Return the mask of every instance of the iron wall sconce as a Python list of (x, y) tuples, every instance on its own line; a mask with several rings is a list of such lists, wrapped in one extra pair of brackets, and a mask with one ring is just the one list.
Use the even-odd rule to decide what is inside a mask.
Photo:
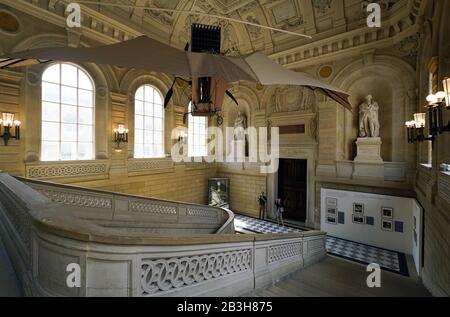
[(426, 107), (428, 112), (428, 124), (429, 136), (425, 136), (426, 113), (418, 113), (414, 114), (414, 120), (406, 122), (408, 139), (408, 143), (430, 141), (434, 142), (435, 138), (445, 132), (450, 132), (450, 121), (444, 125), (444, 114), (443, 112), (444, 108), (450, 111), (450, 78), (445, 78), (443, 81), (444, 91), (429, 95), (426, 99), (428, 103)]
[(407, 131), (408, 139), (408, 143), (415, 143), (416, 141), (420, 142), (429, 141), (434, 141), (434, 136), (432, 135), (428, 136), (425, 136), (425, 130), (426, 114), (424, 113), (417, 113), (415, 114), (414, 115), (414, 120), (406, 122)]
[(114, 142), (117, 143), (117, 147), (120, 147), (120, 144), (123, 143), (128, 143), (128, 136), (129, 130), (124, 128), (124, 125), (120, 124), (119, 124), (117, 128), (114, 129)]
[(434, 95), (429, 95), (427, 98), (428, 106), (427, 106), (429, 118), (430, 134), (434, 136), (440, 135), (444, 132), (450, 132), (450, 121), (444, 125), (444, 116), (443, 112), (444, 108), (450, 109), (450, 106), (448, 106), (450, 96), (444, 92), (440, 91)]
[[(3, 112), (1, 120), (0, 118), (0, 124), (3, 128), (3, 132), (0, 136), (4, 141), (4, 145), (7, 146), (10, 139), (13, 139), (20, 140), (20, 126), (21, 122), (18, 120), (14, 120), (14, 114), (10, 113), (4, 113)], [(15, 130), (15, 134), (13, 135), (12, 136), (11, 130), (14, 126)]]

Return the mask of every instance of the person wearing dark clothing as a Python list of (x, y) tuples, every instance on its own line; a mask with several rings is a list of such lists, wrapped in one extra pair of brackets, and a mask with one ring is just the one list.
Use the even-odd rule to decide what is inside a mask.
[(266, 197), (264, 192), (261, 192), (261, 193), (258, 198), (259, 210), (259, 217), (260, 219), (264, 219), (265, 217), (266, 207), (267, 197)]
[(277, 220), (277, 221), (280, 226), (280, 222), (283, 227), (284, 227), (284, 223), (282, 215), (284, 211), (284, 207), (283, 202), (281, 198), (277, 198), (275, 201), (276, 212)]

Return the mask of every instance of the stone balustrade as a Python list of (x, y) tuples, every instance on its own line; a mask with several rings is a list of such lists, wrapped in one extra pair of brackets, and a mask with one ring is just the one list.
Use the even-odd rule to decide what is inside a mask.
[(79, 187), (45, 182), (17, 177), (21, 181), (48, 198), (53, 202), (69, 206), (78, 217), (86, 219), (104, 227), (113, 227), (117, 230), (127, 231), (132, 230), (136, 232), (162, 234), (191, 234), (234, 233), (233, 220), (233, 213), (221, 208), (192, 204), (160, 200), (143, 197), (98, 190), (85, 189)]
[[(155, 200), (145, 198), (15, 178), (7, 174), (0, 174), (0, 234), (27, 296), (233, 296), (250, 293), (255, 289), (267, 286), (287, 275), (325, 257), (325, 233), (314, 231), (291, 234), (259, 235), (223, 234), (227, 232), (233, 233), (233, 212), (222, 209), (181, 203)], [(215, 234), (200, 234), (186, 229), (186, 224), (195, 224), (204, 233), (203, 220), (220, 219), (216, 224)], [(79, 287), (69, 287), (71, 279), (79, 271)], [(155, 234), (150, 224), (154, 221), (164, 229)], [(177, 234), (172, 230), (178, 226)]]

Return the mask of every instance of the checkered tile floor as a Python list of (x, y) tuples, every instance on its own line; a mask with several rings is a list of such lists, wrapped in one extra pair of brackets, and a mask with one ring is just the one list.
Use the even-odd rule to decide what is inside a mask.
[(241, 215), (235, 214), (235, 229), (243, 229), (257, 233), (289, 233), (302, 232), (303, 230), (291, 227), (286, 226), (284, 227), (275, 223)]
[[(381, 268), (399, 274), (409, 276), (405, 256), (404, 254), (367, 245), (330, 236), (327, 236), (326, 246), (327, 252), (333, 255), (364, 264), (375, 263), (379, 264)], [(305, 231), (300, 229), (288, 226), (281, 226), (275, 223), (241, 215), (235, 214), (235, 227), (237, 230), (242, 229), (257, 233), (287, 233), (300, 232)]]

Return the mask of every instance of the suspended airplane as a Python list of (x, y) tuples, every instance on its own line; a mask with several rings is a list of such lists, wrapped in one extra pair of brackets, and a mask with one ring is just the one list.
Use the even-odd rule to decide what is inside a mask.
[[(220, 115), (225, 94), (237, 104), (236, 98), (227, 90), (228, 84), (237, 81), (247, 81), (259, 83), (263, 85), (296, 85), (319, 91), (351, 111), (352, 107), (348, 99), (349, 94), (333, 86), (315, 79), (304, 73), (291, 71), (274, 62), (263, 54), (258, 52), (243, 57), (232, 57), (223, 55), (217, 49), (211, 49), (211, 37), (204, 33), (208, 31), (220, 32), (220, 28), (200, 25), (193, 25), (192, 29), (200, 30), (198, 38), (192, 37), (192, 51), (186, 46), (184, 51), (167, 45), (145, 36), (141, 36), (134, 39), (110, 45), (96, 47), (82, 48), (60, 47), (35, 49), (13, 53), (0, 57), (0, 68), (27, 66), (54, 61), (63, 62), (104, 64), (160, 72), (172, 75), (176, 78), (164, 99), (164, 107), (167, 107), (172, 97), (175, 83), (179, 80), (183, 81), (192, 86), (192, 94), (191, 99), (192, 105), (190, 113), (194, 116), (210, 116), (217, 115), (217, 122), (220, 126), (223, 120)], [(218, 40), (220, 44), (220, 34)]]

